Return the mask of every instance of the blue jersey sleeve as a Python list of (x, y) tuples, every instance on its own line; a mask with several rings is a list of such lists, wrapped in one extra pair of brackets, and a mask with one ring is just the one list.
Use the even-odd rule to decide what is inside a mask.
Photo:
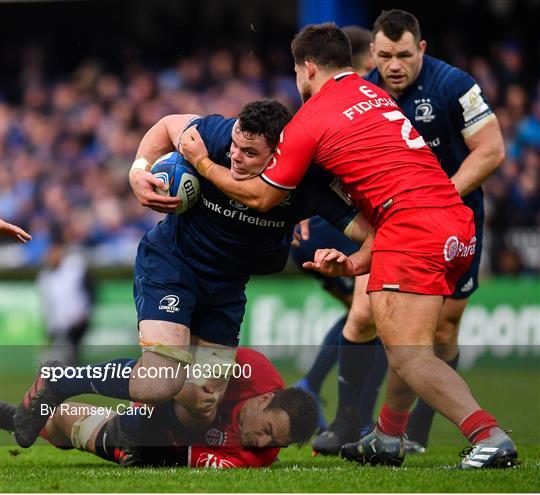
[(454, 69), (451, 79), (449, 78), (447, 86), (449, 90), (448, 96), (449, 100), (448, 103), (452, 122), (455, 128), (460, 130), (464, 138), (473, 134), (489, 120), (494, 118), (493, 112), (486, 98), (477, 82), (468, 74), (458, 69)]
[(210, 115), (202, 118), (195, 119), (189, 123), (188, 127), (195, 125), (203, 140), (208, 150), (209, 156), (212, 161), (220, 164), (225, 165), (224, 161), (230, 149), (232, 128), (237, 119), (227, 119), (220, 115)]
[(347, 198), (341, 191), (338, 181), (329, 174), (318, 167), (311, 165), (305, 177), (300, 183), (298, 192), (306, 196), (303, 204), (305, 207), (303, 213), (303, 218), (308, 218), (316, 215), (320, 216), (341, 231), (344, 231), (358, 213)]

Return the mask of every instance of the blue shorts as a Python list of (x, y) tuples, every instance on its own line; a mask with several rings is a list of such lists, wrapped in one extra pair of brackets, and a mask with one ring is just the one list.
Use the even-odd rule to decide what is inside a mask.
[(320, 248), (334, 248), (342, 252), (348, 256), (359, 249), (359, 245), (354, 242), (333, 226), (317, 215), (309, 220), (310, 235), (308, 241), (300, 240), (300, 246), (296, 248), (291, 248), (291, 255), (293, 260), (305, 273), (310, 275), (321, 281), (322, 287), (333, 294), (339, 295), (343, 297), (351, 295), (354, 291), (354, 277), (327, 277), (316, 271), (312, 270), (305, 270), (301, 267), (304, 261), (312, 261), (316, 250)]
[(466, 205), (473, 210), (476, 236), (476, 245), (475, 252), (470, 267), (458, 281), (454, 293), (450, 297), (454, 299), (467, 299), (477, 290), (480, 264), (483, 242), (484, 208), (474, 208), (470, 205)]
[(232, 279), (223, 277), (218, 279), (196, 272), (185, 260), (174, 243), (173, 239), (160, 229), (159, 224), (144, 236), (139, 245), (134, 270), (134, 297), (137, 313), (138, 321), (147, 320), (169, 321), (187, 326), (192, 334), (213, 343), (229, 346), (237, 346), (246, 303), (245, 286), (248, 280), (247, 276)]

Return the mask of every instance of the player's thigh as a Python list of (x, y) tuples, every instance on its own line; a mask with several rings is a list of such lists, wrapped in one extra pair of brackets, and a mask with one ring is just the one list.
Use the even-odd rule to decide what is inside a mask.
[(186, 325), (168, 321), (156, 320), (143, 320), (139, 322), (139, 334), (142, 340), (149, 342), (157, 342), (174, 346), (189, 346), (190, 342), (190, 329)]
[(375, 323), (380, 337), (386, 346), (395, 345), (405, 345), (432, 346), (437, 325), (444, 297), (437, 295), (428, 295), (384, 290), (369, 293)]
[(401, 376), (405, 376), (415, 367), (415, 363), (425, 357), (431, 357), (433, 353), (433, 340), (443, 300), (442, 296), (425, 295), (410, 293), (386, 291), (370, 292), (371, 305), (378, 334), (385, 347), (389, 365)]
[(172, 240), (157, 226), (148, 233), (140, 242), (135, 263), (133, 292), (141, 338), (144, 340), (160, 342), (173, 345), (189, 345), (189, 331), (192, 315), (198, 301), (198, 276), (176, 249)]
[(348, 314), (346, 323), (344, 327), (343, 334), (347, 339), (356, 342), (363, 342), (371, 340), (375, 338), (376, 332), (373, 319), (369, 297), (366, 291), (369, 275), (363, 275), (355, 277), (355, 286), (353, 300), (350, 310)]
[(242, 321), (244, 316), (247, 299), (245, 293), (245, 289), (248, 278), (243, 277), (236, 279), (217, 280), (200, 278), (199, 282), (200, 286), (199, 306), (192, 316), (191, 336), (199, 338), (201, 342), (206, 342), (213, 345), (234, 348), (238, 346)]
[(160, 282), (147, 276), (136, 278), (134, 290), (138, 321), (139, 335), (139, 341), (142, 351), (141, 366), (159, 366), (171, 360), (186, 364), (191, 363), (191, 357), (189, 353), (190, 335), (190, 328), (192, 317), (197, 301), (197, 282), (192, 272), (184, 266), (182, 279), (176, 280), (167, 280)]

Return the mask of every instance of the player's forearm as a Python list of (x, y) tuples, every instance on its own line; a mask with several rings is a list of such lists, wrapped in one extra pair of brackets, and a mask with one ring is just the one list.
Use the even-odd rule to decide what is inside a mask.
[(358, 213), (351, 223), (347, 226), (344, 232), (350, 239), (359, 244), (362, 244), (365, 240), (368, 234), (372, 228), (367, 220), (363, 216), (361, 213)]
[(257, 177), (250, 179), (238, 181), (233, 178), (227, 168), (218, 165), (213, 162), (208, 157), (204, 157), (196, 166), (199, 172), (225, 194), (235, 200), (251, 208), (261, 211), (267, 211), (278, 204), (287, 193), (268, 185)]
[(504, 159), (504, 150), (497, 147), (488, 147), (484, 148), (479, 148), (470, 153), (466, 159), (462, 163), (459, 169), (451, 179), (455, 186), (459, 194), (463, 197), (481, 186), (484, 181), (498, 168)]
[(492, 116), (479, 130), (465, 139), (466, 144), (470, 151), (470, 153), (462, 163), (455, 175), (451, 179), (461, 196), (464, 196), (478, 188), (501, 164), (505, 157), (505, 149), (503, 137), (497, 119)]
[(349, 257), (352, 267), (352, 271), (351, 275), (355, 276), (364, 274), (369, 273), (371, 265), (371, 249), (374, 238), (374, 231), (372, 227), (366, 237), (364, 241), (360, 250), (354, 253)]

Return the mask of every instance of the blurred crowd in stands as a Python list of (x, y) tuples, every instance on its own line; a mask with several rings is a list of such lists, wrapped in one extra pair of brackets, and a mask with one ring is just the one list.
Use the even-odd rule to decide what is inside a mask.
[[(183, 58), (176, 65), (157, 69), (132, 61), (116, 72), (106, 69), (99, 60), (84, 60), (71, 74), (49, 74), (40, 47), (30, 47), (23, 54), (19, 82), (22, 89), (19, 98), (0, 94), (2, 159), (0, 189), (0, 211), (3, 218), (24, 228), (32, 234), (33, 240), (25, 246), (2, 245), (1, 267), (38, 266), (45, 258), (53, 226), (62, 228), (67, 241), (86, 248), (93, 266), (131, 265), (139, 238), (162, 216), (139, 205), (129, 188), (127, 176), (139, 142), (146, 131), (164, 115), (172, 113), (221, 114), (234, 117), (243, 104), (264, 96), (277, 97), (295, 111), (300, 104), (291, 67), (288, 74), (270, 72), (272, 64), (251, 53), (233, 53), (225, 49)], [(540, 218), (540, 86), (538, 78), (525, 73), (523, 55), (518, 45), (507, 44), (498, 48), (491, 59), (456, 54), (456, 59), (448, 61), (469, 71), (478, 81), (496, 112), (506, 140), (507, 158), (500, 170), (485, 184), (487, 214), (487, 245), (484, 267), (485, 273), (525, 274), (537, 272), (540, 266), (538, 241)]]

